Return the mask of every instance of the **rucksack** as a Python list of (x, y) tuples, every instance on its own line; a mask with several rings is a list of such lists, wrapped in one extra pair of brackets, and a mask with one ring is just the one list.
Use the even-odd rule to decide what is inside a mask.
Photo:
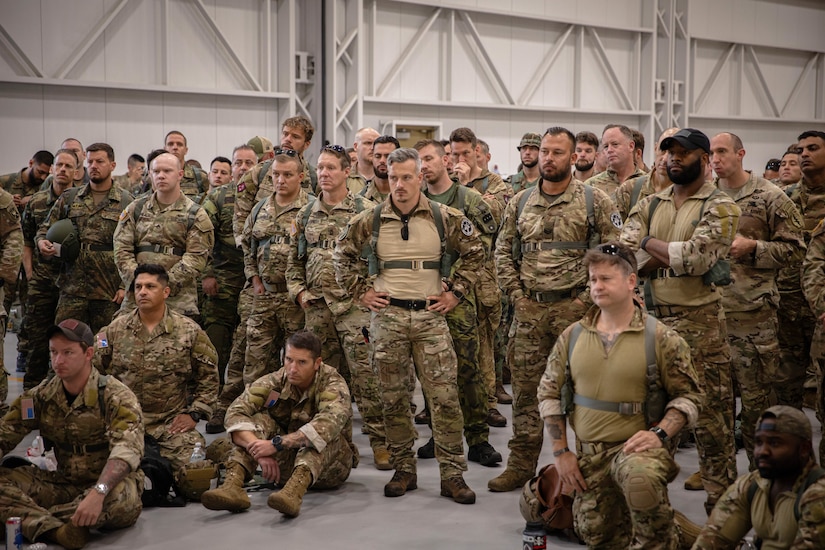
[[(307, 253), (307, 249), (311, 247), (306, 239), (305, 230), (312, 212), (312, 208), (317, 198), (311, 195), (308, 197), (308, 202), (305, 206), (303, 215), (301, 219), (304, 230), (297, 235), (298, 258), (302, 260), (306, 258)], [(356, 213), (357, 214), (361, 212), (366, 208), (364, 202), (366, 199), (359, 195), (353, 195)]]
[(160, 447), (156, 439), (150, 435), (144, 434), (144, 455), (140, 462), (140, 468), (145, 475), (144, 488), (141, 499), (144, 508), (151, 507), (180, 507), (185, 506), (185, 500), (178, 489), (174, 479), (171, 462), (160, 454)]

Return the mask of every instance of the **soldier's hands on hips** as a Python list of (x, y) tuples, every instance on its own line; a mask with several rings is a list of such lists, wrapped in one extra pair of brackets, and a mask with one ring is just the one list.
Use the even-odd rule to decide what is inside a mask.
[(435, 296), (428, 296), (427, 299), (432, 303), (427, 307), (428, 311), (434, 311), (442, 314), (446, 314), (453, 310), (461, 301), (450, 291), (448, 292), (443, 292), (439, 295)]
[(587, 485), (578, 466), (577, 457), (573, 452), (566, 452), (555, 458), (555, 465), (558, 473), (564, 484), (578, 491), (583, 491), (587, 490)]
[(371, 310), (377, 312), (389, 305), (389, 294), (386, 292), (377, 292), (374, 288), (370, 287), (364, 294), (361, 299), (361, 304)]
[(655, 433), (647, 430), (640, 430), (625, 442), (623, 449), (624, 453), (626, 454), (660, 448), (662, 447), (662, 441)]
[(184, 413), (176, 416), (170, 426), (169, 430), (171, 434), (185, 433), (195, 428), (196, 424), (195, 420), (188, 414)]
[(78, 506), (71, 518), (72, 523), (77, 526), (84, 527), (90, 527), (95, 525), (102, 511), (105, 496), (92, 489), (83, 499)]
[(276, 459), (272, 457), (263, 457), (257, 461), (260, 465), (262, 470), (262, 474), (265, 479), (269, 481), (278, 483), (280, 480), (280, 470), (279, 465)]
[(218, 292), (218, 285), (216, 277), (207, 277), (202, 280), (202, 285), (203, 293), (208, 296), (217, 296)]

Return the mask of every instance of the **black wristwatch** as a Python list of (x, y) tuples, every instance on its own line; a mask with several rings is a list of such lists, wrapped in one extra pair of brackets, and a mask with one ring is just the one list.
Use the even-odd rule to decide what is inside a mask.
[(658, 426), (654, 427), (650, 428), (649, 432), (650, 431), (657, 435), (662, 442), (662, 443), (666, 443), (669, 441), (669, 437), (666, 431)]
[(282, 438), (280, 434), (274, 436), (271, 440), (271, 442), (277, 451), (281, 451), (285, 448), (284, 447), (282, 443)]
[(451, 291), (458, 300), (459, 302), (463, 301), (465, 297), (464, 293), (454, 288)]
[(193, 420), (196, 424), (202, 419), (202, 415), (203, 414), (198, 411), (191, 411), (187, 413)]

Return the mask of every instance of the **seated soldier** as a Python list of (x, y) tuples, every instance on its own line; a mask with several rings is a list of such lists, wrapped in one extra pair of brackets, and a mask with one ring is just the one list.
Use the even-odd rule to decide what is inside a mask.
[(201, 501), (207, 509), (238, 512), (248, 509), (251, 504), (243, 486), (260, 464), (265, 479), (280, 483), (282, 478), (288, 479), (281, 490), (270, 494), (267, 504), (290, 518), (299, 515), (303, 497), (310, 485), (318, 489), (337, 488), (348, 478), (352, 465), (352, 451), (350, 443), (352, 435), (352, 411), (350, 394), (345, 381), (336, 369), (323, 363), (321, 357), (321, 342), (313, 332), (298, 331), (287, 339), (283, 368), (257, 379), (232, 404), (227, 411), (225, 423), (227, 430), (236, 446), (229, 458), (225, 483), (219, 488), (203, 493)]
[(738, 549), (741, 540), (752, 528), (755, 534), (756, 547), (766, 549), (809, 548), (825, 548), (825, 473), (816, 463), (812, 447), (812, 431), (810, 422), (801, 410), (788, 406), (778, 405), (766, 409), (757, 422), (754, 441), (754, 459), (757, 470), (740, 477), (725, 492), (712, 511), (693, 548), (698, 549)]
[(170, 292), (168, 275), (164, 267), (156, 264), (142, 264), (135, 269), (133, 287), (137, 308), (119, 316), (96, 336), (95, 366), (102, 372), (113, 375), (130, 387), (137, 396), (144, 414), (146, 434), (157, 440), (161, 455), (169, 460), (178, 486), (188, 498), (196, 500), (208, 486), (209, 474), (203, 480), (204, 474), (215, 470), (211, 464), (189, 463), (196, 443), (205, 448), (205, 439), (195, 428), (199, 420), (210, 417), (217, 396), (218, 386), (217, 353), (205, 332), (191, 319), (170, 309), (165, 302)]
[(0, 450), (5, 454), (12, 450), (30, 431), (39, 430), (44, 439), (52, 443), (57, 461), (57, 471), (43, 470), (32, 465), (11, 468), (0, 467), (0, 519), (17, 516), (22, 518), (22, 533), (29, 541), (42, 540), (56, 543), (68, 549), (79, 549), (87, 544), (90, 528), (118, 529), (134, 525), (141, 511), (141, 496), (145, 479), (139, 468), (144, 442), (144, 430), (141, 410), (136, 396), (123, 384), (114, 378), (101, 375), (92, 365), (94, 339), (90, 327), (76, 320), (67, 319), (47, 331), (52, 368), (56, 376), (25, 392), (15, 400), (10, 410), (0, 422)]

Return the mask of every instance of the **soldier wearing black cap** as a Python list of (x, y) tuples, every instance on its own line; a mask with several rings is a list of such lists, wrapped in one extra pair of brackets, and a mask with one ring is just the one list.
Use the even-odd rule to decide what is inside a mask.
[(631, 212), (622, 232), (621, 242), (636, 250), (640, 274), (646, 278), (644, 290), (646, 306), (655, 316), (678, 332), (691, 346), (693, 363), (710, 406), (703, 407), (695, 431), (700, 461), (701, 481), (708, 495), (705, 509), (709, 512), (725, 490), (736, 479), (735, 448), (733, 438), (734, 401), (730, 371), (730, 352), (724, 315), (717, 286), (724, 283), (724, 261), (737, 230), (741, 211), (734, 201), (705, 179), (704, 174), (709, 161), (710, 143), (706, 135), (697, 129), (685, 128), (662, 141), (660, 148), (666, 152), (667, 173), (674, 186), (640, 200)]

